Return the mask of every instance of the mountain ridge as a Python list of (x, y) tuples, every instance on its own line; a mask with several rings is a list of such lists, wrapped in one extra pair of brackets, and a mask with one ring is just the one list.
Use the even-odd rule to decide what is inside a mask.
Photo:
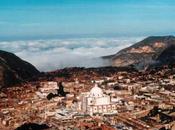
[[(111, 65), (113, 66), (120, 67), (124, 67), (129, 66), (131, 65), (140, 70), (140, 69), (144, 69), (148, 68), (153, 67), (153, 68), (159, 65), (164, 65), (166, 64), (165, 61), (161, 60), (160, 62), (160, 56), (164, 57), (165, 56), (161, 55), (164, 51), (170, 47), (175, 46), (175, 37), (171, 35), (167, 35), (169, 36), (150, 36), (134, 44), (129, 47), (125, 48), (121, 50), (115, 54), (110, 56), (106, 56), (102, 58), (106, 59), (105, 58), (109, 60), (109, 63), (111, 60)], [(169, 56), (167, 51), (166, 50), (166, 55)], [(171, 56), (171, 60), (174, 60), (173, 59)], [(170, 62), (167, 63), (171, 64), (172, 63)], [(172, 61), (172, 62), (173, 64), (174, 62)], [(170, 59), (168, 60), (170, 61)], [(172, 53), (172, 50), (171, 51)], [(161, 62), (163, 63), (160, 63)]]
[(40, 72), (31, 64), (21, 59), (14, 54), (12, 53), (1, 50), (0, 51), (0, 88), (13, 85), (22, 81), (28, 80), (34, 76), (38, 75)]

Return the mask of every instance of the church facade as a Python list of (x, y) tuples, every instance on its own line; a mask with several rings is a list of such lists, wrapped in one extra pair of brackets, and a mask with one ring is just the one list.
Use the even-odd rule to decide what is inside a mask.
[(83, 112), (92, 116), (92, 115), (96, 114), (100, 114), (115, 113), (117, 112), (116, 107), (117, 104), (112, 102), (111, 101), (111, 97), (108, 95), (104, 94), (102, 89), (96, 84), (95, 85), (90, 91), (91, 92), (82, 93), (80, 96), (80, 100), (78, 104), (78, 109)]

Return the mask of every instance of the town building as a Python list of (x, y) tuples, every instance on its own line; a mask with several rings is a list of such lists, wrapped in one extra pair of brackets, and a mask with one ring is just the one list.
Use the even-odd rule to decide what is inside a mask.
[(78, 110), (85, 113), (86, 114), (88, 114), (92, 116), (98, 114), (108, 114), (117, 113), (116, 107), (117, 109), (117, 104), (116, 102), (112, 102), (111, 99), (112, 98), (108, 95), (104, 94), (102, 89), (96, 84), (95, 85), (90, 91), (91, 92), (82, 93), (79, 98), (78, 106)]

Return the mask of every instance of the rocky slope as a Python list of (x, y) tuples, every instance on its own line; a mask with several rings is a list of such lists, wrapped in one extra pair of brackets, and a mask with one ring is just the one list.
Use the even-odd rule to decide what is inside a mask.
[(133, 66), (138, 69), (145, 69), (149, 67), (155, 67), (164, 65), (169, 64), (174, 64), (175, 62), (175, 37), (173, 36), (151, 36), (133, 45), (118, 52), (117, 54), (107, 57), (111, 62), (112, 66), (123, 67), (129, 66)]
[(15, 55), (11, 53), (0, 50), (0, 88), (7, 86), (13, 85), (13, 84), (21, 82), (19, 81), (24, 81), (29, 79), (34, 76), (39, 74), (39, 72), (34, 66), (29, 63), (25, 61), (24, 61)]

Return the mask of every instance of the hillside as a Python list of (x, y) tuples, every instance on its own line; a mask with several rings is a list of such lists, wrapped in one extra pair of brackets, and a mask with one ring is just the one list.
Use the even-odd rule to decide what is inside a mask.
[(114, 55), (109, 57), (109, 58), (111, 61), (112, 66), (123, 67), (129, 66), (131, 65), (138, 69), (145, 69), (151, 67), (155, 67), (164, 65), (169, 64), (174, 64), (175, 50), (175, 37), (173, 36), (152, 36), (147, 38), (131, 46), (120, 51)]
[(25, 61), (24, 61), (15, 55), (11, 53), (0, 50), (0, 88), (7, 86), (13, 85), (13, 84), (21, 82), (19, 81), (24, 81), (30, 79), (30, 78), (39, 74), (39, 72), (34, 66), (29, 63)]

